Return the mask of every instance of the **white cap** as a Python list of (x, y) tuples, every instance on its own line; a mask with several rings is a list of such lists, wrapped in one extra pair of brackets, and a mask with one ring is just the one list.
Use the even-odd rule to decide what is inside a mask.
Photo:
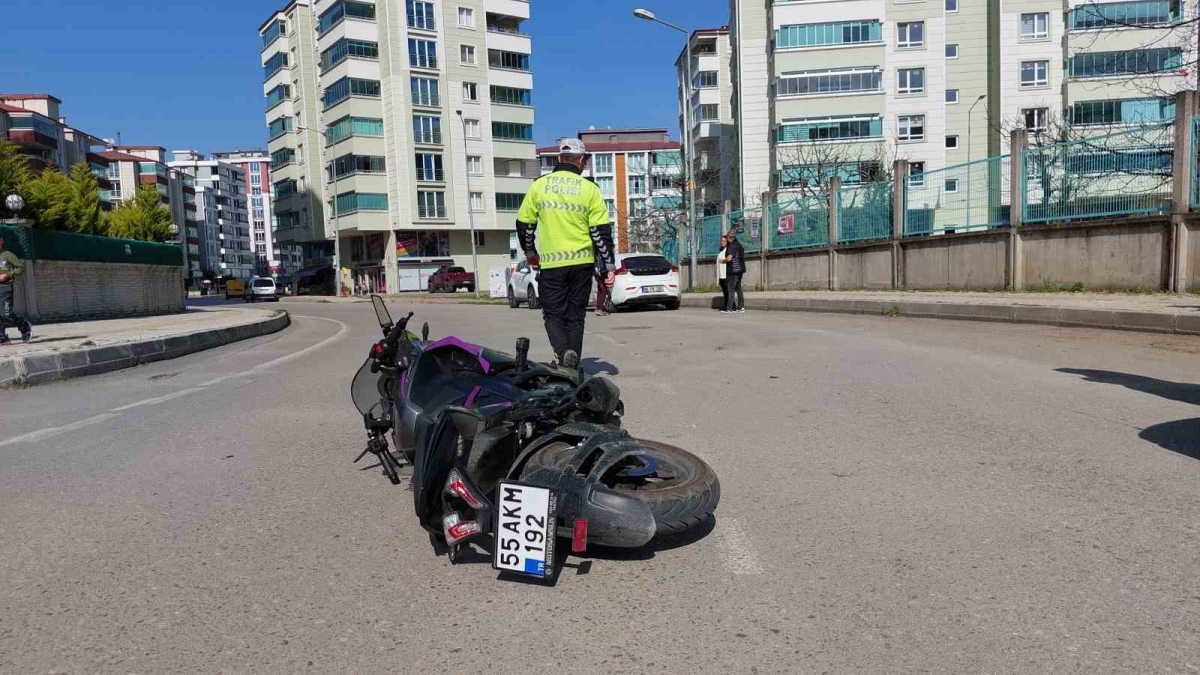
[(587, 152), (585, 144), (580, 140), (572, 138), (561, 139), (558, 145), (560, 154), (585, 155)]

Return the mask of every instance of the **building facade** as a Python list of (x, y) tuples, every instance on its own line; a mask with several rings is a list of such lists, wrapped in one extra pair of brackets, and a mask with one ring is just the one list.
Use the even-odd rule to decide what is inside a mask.
[(529, 3), (512, 0), (409, 1), (298, 0), (274, 15), (260, 28), (275, 203), (281, 241), (288, 240), (293, 225), (309, 241), (304, 261), (312, 266), (328, 259), (331, 238), (339, 236), (344, 287), (358, 285), (389, 292), (424, 289), (428, 276), (444, 263), (471, 267), (473, 247), (478, 254), (480, 277), (507, 265), (518, 203), (538, 173), (533, 135), (531, 40), (521, 29), (529, 14)]
[(256, 274), (256, 259), (252, 241), (247, 196), (244, 187), (247, 183), (246, 172), (238, 165), (206, 157), (201, 153), (185, 150), (176, 150), (168, 167), (193, 178), (196, 196), (197, 222), (203, 253), (202, 267), (206, 276), (217, 278), (231, 278), (246, 279)]
[(277, 237), (278, 221), (274, 211), (271, 171), (271, 157), (262, 150), (248, 151), (214, 152), (212, 158), (240, 167), (247, 179), (242, 191), (248, 196), (248, 208), (255, 255), (256, 273), (263, 276), (293, 276), (299, 272), (303, 259), (302, 246), (293, 242), (281, 243)]
[[(588, 149), (589, 161), (584, 174), (595, 182), (604, 196), (613, 225), (615, 244), (619, 253), (656, 251), (664, 236), (664, 226), (679, 228), (685, 215), (682, 196), (684, 186), (683, 167), (679, 143), (670, 139), (667, 129), (592, 129), (578, 132), (577, 136)], [(552, 171), (558, 160), (558, 146), (538, 148), (540, 171), (543, 175)]]
[(687, 139), (684, 129), (691, 125), (691, 148), (685, 148), (685, 154), (692, 160), (695, 183), (695, 196), (698, 216), (721, 213), (726, 199), (736, 202), (738, 172), (736, 171), (738, 150), (734, 111), (735, 99), (732, 68), (732, 50), (729, 27), (696, 30), (689, 36), (691, 63), (687, 64), (688, 49), (682, 50), (676, 62), (678, 107), (681, 137)]
[(740, 196), (744, 204), (756, 204), (761, 193), (798, 191), (836, 175), (846, 182), (871, 181), (895, 158), (908, 159), (911, 172), (917, 173), (1008, 153), (1009, 131), (1020, 128), (1057, 135), (1100, 133), (1126, 124), (1173, 120), (1175, 92), (1197, 86), (1195, 12), (1175, 0), (1089, 1), (998, 0), (994, 2), (849, 0), (837, 3), (783, 0), (763, 4), (732, 0), (730, 7), (731, 78)]
[(104, 140), (69, 126), (61, 113), (61, 100), (47, 94), (0, 94), (0, 138), (16, 145), (33, 173), (38, 174), (50, 167), (65, 174), (70, 172), (74, 165), (81, 162), (87, 162), (100, 185), (102, 206), (106, 211), (112, 208), (110, 186), (108, 182), (108, 161), (101, 156), (105, 145)]

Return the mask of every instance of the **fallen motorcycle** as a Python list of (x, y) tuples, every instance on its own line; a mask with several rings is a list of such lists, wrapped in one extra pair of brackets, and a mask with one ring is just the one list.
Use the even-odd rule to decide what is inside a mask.
[(392, 484), (400, 484), (401, 469), (409, 463), (415, 513), (436, 547), (444, 546), (452, 563), (456, 563), (463, 546), (492, 537), (494, 568), (544, 578), (552, 575), (557, 538), (571, 539), (572, 552), (582, 552), (589, 544), (625, 548), (644, 547), (656, 537), (681, 533), (709, 522), (720, 499), (719, 481), (712, 469), (697, 456), (670, 445), (636, 439), (620, 427), (624, 408), (618, 387), (605, 377), (587, 377), (579, 370), (528, 361), (529, 339), (518, 339), (515, 357), (450, 337), (430, 342), (426, 323), (419, 337), (407, 329), (413, 313), (394, 323), (381, 297), (371, 298), (384, 337), (374, 345), (351, 385), (351, 396), (368, 432), (368, 446), (356, 460), (373, 455)]

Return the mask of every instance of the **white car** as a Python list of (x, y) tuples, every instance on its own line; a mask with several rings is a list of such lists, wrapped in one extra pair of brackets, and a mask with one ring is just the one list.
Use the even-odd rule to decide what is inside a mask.
[(632, 253), (616, 255), (617, 267), (615, 283), (605, 307), (606, 311), (611, 312), (624, 307), (657, 304), (673, 310), (679, 308), (681, 295), (679, 273), (678, 268), (661, 255)]
[(278, 302), (279, 298), (279, 292), (274, 279), (267, 277), (255, 277), (247, 284), (244, 296), (245, 302), (253, 302), (259, 300), (265, 300)]
[[(538, 278), (538, 269), (531, 268), (526, 260), (520, 260), (510, 272), (507, 287), (508, 304), (510, 308), (518, 308), (522, 303), (526, 303), (529, 309), (539, 309)], [(589, 299), (589, 307), (594, 307), (598, 290), (594, 279)]]

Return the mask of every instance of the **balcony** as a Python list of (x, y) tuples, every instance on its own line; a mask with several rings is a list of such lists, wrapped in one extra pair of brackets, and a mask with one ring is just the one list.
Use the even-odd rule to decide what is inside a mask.
[(445, 219), (447, 212), (445, 206), (434, 206), (430, 207), (424, 206), (418, 206), (418, 218), (424, 220), (432, 220)]
[(416, 180), (424, 182), (444, 182), (445, 178), (444, 169), (434, 169), (416, 168)]
[(435, 131), (431, 132), (425, 132), (414, 134), (414, 143), (422, 145), (435, 145), (439, 146), (443, 144), (442, 135), (440, 131)]

